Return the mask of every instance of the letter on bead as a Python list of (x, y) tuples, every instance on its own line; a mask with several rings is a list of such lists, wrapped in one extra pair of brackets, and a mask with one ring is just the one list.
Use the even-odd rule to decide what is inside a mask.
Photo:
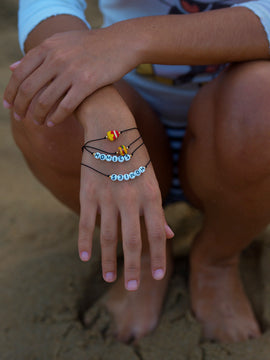
[(110, 175), (110, 177), (112, 181), (116, 181), (118, 178), (119, 177), (115, 174), (111, 174), (113, 175)]

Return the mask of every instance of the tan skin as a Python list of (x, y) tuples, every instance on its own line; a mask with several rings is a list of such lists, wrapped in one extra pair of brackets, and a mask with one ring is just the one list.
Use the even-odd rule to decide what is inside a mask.
[[(28, 163), (37, 177), (63, 202), (77, 212), (79, 208), (80, 146), (83, 142), (83, 127), (86, 140), (94, 137), (106, 128), (106, 118), (114, 119), (114, 124), (128, 126), (136, 122), (147, 146), (137, 158), (142, 161), (147, 159), (149, 152), (153, 164), (137, 185), (126, 184), (123, 191), (104, 183), (100, 192), (101, 178), (83, 168), (81, 175), (81, 214), (79, 244), (80, 251), (91, 253), (91, 236), (97, 212), (101, 214), (101, 241), (103, 257), (103, 274), (111, 273), (115, 276), (115, 247), (117, 236), (117, 214), (121, 214), (121, 222), (125, 261), (124, 281), (120, 278), (104, 301), (117, 320), (117, 337), (125, 342), (132, 337), (139, 338), (156, 326), (172, 268), (170, 256), (167, 256), (167, 274), (159, 281), (154, 280), (156, 270), (166, 270), (165, 239), (170, 236), (161, 209), (161, 197), (165, 196), (170, 180), (170, 156), (165, 135), (155, 116), (144, 101), (125, 85), (116, 83), (119, 93), (114, 86), (103, 87), (120, 79), (125, 72), (136, 66), (136, 62), (185, 63), (217, 63), (229, 61), (268, 59), (268, 42), (259, 20), (247, 9), (239, 8), (181, 17), (157, 17), (120, 23), (106, 30), (95, 31), (90, 38), (79, 20), (68, 16), (61, 16), (44, 21), (28, 36), (26, 50), (32, 49), (19, 65), (12, 67), (13, 75), (5, 93), (6, 100), (23, 121), (13, 123), (14, 136)], [(259, 336), (260, 330), (240, 281), (237, 266), (240, 253), (265, 226), (270, 217), (269, 175), (267, 169), (269, 151), (257, 162), (259, 149), (269, 146), (266, 136), (269, 132), (268, 105), (265, 95), (269, 92), (268, 75), (270, 70), (267, 62), (253, 62), (232, 67), (201, 90), (193, 102), (189, 118), (189, 127), (180, 164), (183, 185), (189, 198), (205, 212), (205, 225), (193, 244), (191, 255), (191, 298), (193, 311), (202, 324), (205, 337), (227, 342), (243, 340)], [(78, 56), (80, 46), (76, 47), (74, 55), (83, 62), (75, 67), (85, 71), (74, 73), (73, 52), (64, 43), (71, 36), (87, 45), (98, 61), (86, 68), (88, 57)], [(175, 38), (177, 25), (182, 30), (192, 27), (210, 41), (201, 48), (202, 39), (192, 38), (194, 51), (190, 51), (190, 38), (181, 30), (182, 38)], [(119, 57), (119, 50), (126, 41), (125, 36), (132, 37), (137, 56), (131, 56), (131, 50)], [(140, 289), (135, 292), (126, 292), (129, 280), (140, 282)], [(80, 32), (56, 35), (40, 46), (36, 46), (55, 32), (70, 30), (79, 30)], [(99, 45), (110, 41), (118, 33), (108, 62), (108, 48)], [(46, 68), (52, 60), (59, 75), (51, 74), (46, 78)], [(62, 123), (53, 129), (33, 124), (33, 118), (42, 124)], [(73, 118), (66, 118), (81, 103), (76, 114), (81, 125)], [(69, 74), (74, 75), (67, 97), (62, 96), (69, 84)], [(152, 36), (160, 25), (165, 38)], [(113, 55), (117, 54), (118, 65), (110, 70)], [(70, 155), (69, 163), (64, 162), (68, 142)], [(109, 233), (106, 227), (109, 218), (114, 220)], [(59, 88), (59, 102), (51, 96)], [(140, 215), (144, 215), (146, 227), (140, 223)], [(83, 101), (95, 88), (100, 90)], [(158, 148), (153, 142), (154, 137), (160, 139)], [(145, 33), (143, 44), (137, 40)], [(77, 91), (77, 86), (83, 80), (81, 91)], [(92, 87), (85, 91), (84, 82)], [(108, 70), (104, 79), (104, 64)], [(224, 26), (229, 27), (224, 37)], [(143, 261), (139, 265), (141, 250)], [(248, 91), (248, 101), (243, 95)], [(105, 208), (110, 203), (110, 212)], [(127, 315), (120, 318), (118, 313)], [(32, 73), (33, 65), (37, 69)]]

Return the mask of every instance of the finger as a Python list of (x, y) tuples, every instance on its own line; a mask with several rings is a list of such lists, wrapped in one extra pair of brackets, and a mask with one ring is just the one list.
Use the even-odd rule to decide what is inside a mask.
[(8, 84), (5, 90), (3, 98), (10, 104), (13, 104), (19, 87), (26, 78), (41, 65), (44, 59), (45, 54), (43, 55), (35, 49), (29, 51), (27, 55), (21, 60), (19, 64), (15, 65), (17, 63), (11, 64), (16, 67), (12, 70), (12, 75)]
[(17, 61), (10, 65), (9, 67), (11, 71), (14, 71), (21, 62), (21, 60)]
[(96, 220), (97, 208), (96, 204), (89, 199), (87, 199), (86, 193), (85, 196), (81, 197), (81, 210), (80, 215), (79, 228), (78, 245), (79, 255), (82, 261), (87, 261), (90, 259), (92, 251), (92, 241)]
[(166, 234), (164, 224), (164, 219), (163, 212), (162, 208), (158, 205), (153, 206), (148, 202), (144, 211), (144, 215), (147, 232), (149, 241), (151, 260), (152, 275), (154, 279), (159, 280), (163, 279), (165, 275), (166, 271)]
[(100, 239), (101, 245), (102, 263), (103, 277), (106, 282), (111, 282), (115, 281), (117, 274), (117, 261), (116, 259), (117, 241), (118, 213), (115, 207), (112, 204), (108, 203), (101, 208), (101, 216)]
[(37, 125), (41, 125), (41, 123), (37, 121), (34, 115), (34, 109), (37, 101), (39, 97), (42, 93), (42, 92), (46, 90), (47, 86), (44, 86), (43, 88), (39, 90), (37, 94), (35, 95), (30, 104), (27, 110), (27, 112), (25, 116), (25, 119), (33, 122)]
[[(31, 118), (36, 119), (34, 120), (40, 124), (43, 124), (46, 120), (49, 114), (53, 114), (57, 107), (56, 104), (59, 104), (71, 85), (61, 76), (56, 78), (49, 84), (43, 88), (43, 91), (39, 92), (38, 95), (33, 98), (29, 106), (28, 110), (31, 114)], [(28, 114), (27, 112), (26, 116), (27, 118)]]
[(129, 207), (126, 206), (121, 212), (121, 222), (122, 236), (124, 259), (124, 264), (125, 284), (126, 290), (133, 291), (138, 289), (140, 281), (140, 264), (142, 244), (141, 243), (141, 236), (140, 227), (139, 210), (131, 206)]
[(49, 70), (45, 70), (43, 66), (41, 66), (31, 74), (22, 82), (18, 88), (16, 96), (14, 100), (14, 104), (13, 105), (14, 111), (19, 117), (23, 118), (27, 111), (27, 109), (35, 95), (41, 89), (49, 83), (53, 79), (54, 75), (54, 69)]
[(169, 225), (168, 224), (165, 217), (164, 210), (162, 210), (163, 218), (164, 222), (164, 226), (166, 235), (166, 239), (170, 239), (174, 237), (175, 235), (173, 231)]
[(71, 115), (83, 100), (88, 96), (88, 92), (82, 92), (82, 88), (79, 91), (77, 87), (73, 85), (59, 104), (54, 112), (48, 117), (47, 121), (46, 121), (48, 126), (51, 127), (61, 122), (66, 118)]

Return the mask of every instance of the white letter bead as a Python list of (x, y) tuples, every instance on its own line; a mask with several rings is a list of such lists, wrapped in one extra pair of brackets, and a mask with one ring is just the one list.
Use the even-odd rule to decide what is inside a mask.
[(113, 175), (110, 175), (110, 177), (112, 181), (116, 181), (118, 178), (119, 177), (115, 174), (111, 174)]
[(112, 160), (112, 156), (108, 154), (106, 157), (106, 161), (110, 162)]
[(125, 177), (121, 174), (117, 174), (119, 175), (117, 177), (118, 181), (122, 181), (124, 178)]
[(118, 158), (115, 154), (113, 157), (112, 155), (112, 160), (113, 162), (117, 162), (118, 160)]
[(129, 154), (126, 154), (124, 157), (125, 161), (129, 161), (131, 157)]
[(124, 174), (124, 178), (125, 180), (129, 180), (130, 176), (129, 178), (129, 174)]
[(122, 163), (124, 160), (124, 156), (118, 156), (118, 161)]
[(100, 157), (100, 153), (98, 152), (94, 154), (94, 157), (97, 159), (101, 158)]
[(106, 159), (106, 155), (105, 154), (101, 154), (100, 156), (100, 160), (105, 160)]
[(133, 179), (137, 176), (133, 173), (135, 172), (130, 172), (129, 174), (129, 178), (132, 179)]
[(138, 169), (134, 171), (134, 172), (136, 176), (140, 176), (141, 175), (141, 171)]
[(146, 169), (144, 168), (146, 167), (142, 166), (138, 169), (142, 172), (140, 173), (144, 173)]

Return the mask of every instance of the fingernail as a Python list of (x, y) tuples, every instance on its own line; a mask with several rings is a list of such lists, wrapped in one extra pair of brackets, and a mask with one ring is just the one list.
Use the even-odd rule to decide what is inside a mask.
[(89, 259), (89, 255), (87, 251), (82, 251), (80, 255), (81, 260), (84, 261), (88, 261)]
[(170, 235), (172, 237), (174, 237), (175, 234), (174, 233), (168, 224), (165, 224), (165, 227), (167, 231)]
[(105, 275), (105, 280), (108, 282), (112, 282), (114, 279), (114, 273), (112, 272), (107, 272)]
[(15, 114), (15, 111), (13, 115), (16, 121), (21, 121), (21, 117), (16, 113)]
[(52, 121), (48, 121), (47, 124), (48, 127), (53, 127), (55, 125)]
[(154, 271), (153, 276), (155, 280), (161, 280), (164, 276), (164, 270), (162, 269), (158, 269)]
[(127, 290), (132, 291), (137, 290), (138, 286), (138, 281), (136, 280), (131, 280), (127, 282)]
[(10, 65), (10, 68), (15, 69), (21, 62), (21, 60), (20, 60), (18, 61), (17, 61)]
[(6, 109), (10, 109), (11, 108), (11, 104), (9, 104), (4, 98), (3, 103), (3, 107)]

